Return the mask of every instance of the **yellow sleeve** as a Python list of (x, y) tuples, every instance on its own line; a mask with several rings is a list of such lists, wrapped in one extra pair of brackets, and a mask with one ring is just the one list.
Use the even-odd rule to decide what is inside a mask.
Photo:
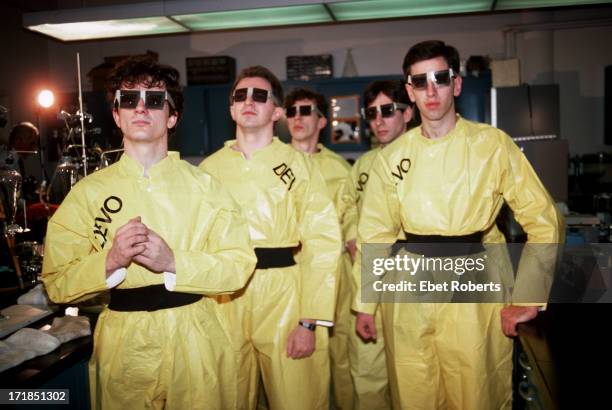
[(104, 249), (90, 237), (89, 232), (93, 227), (88, 221), (93, 221), (94, 217), (90, 217), (86, 206), (78, 201), (78, 184), (69, 193), (48, 224), (45, 245), (45, 250), (42, 273), (42, 279), (50, 299), (57, 303), (70, 303), (108, 289), (106, 283), (106, 273), (105, 269), (106, 257), (111, 244), (107, 244)]
[[(88, 230), (94, 229), (86, 223), (88, 212), (77, 200), (79, 196), (74, 188), (64, 201), (48, 225), (45, 254), (42, 278), (51, 300), (60, 303), (72, 302), (90, 295), (107, 289), (105, 268), (108, 251), (113, 245), (109, 241), (103, 248), (88, 236)], [(210, 218), (213, 222), (208, 235), (206, 243), (201, 244), (201, 250), (180, 250), (171, 247), (175, 257), (176, 273), (176, 285), (174, 291), (207, 294), (229, 293), (244, 287), (255, 266), (256, 259), (250, 246), (247, 225), (237, 209), (228, 209), (220, 207), (215, 218)]]
[[(363, 197), (363, 204), (358, 224), (357, 241), (357, 254), (353, 269), (353, 280), (356, 291), (352, 309), (359, 312), (374, 314), (378, 303), (367, 303), (362, 301), (362, 274), (361, 270), (362, 260), (362, 249), (364, 244), (375, 243), (386, 243), (391, 244), (395, 243), (401, 231), (401, 224), (400, 203), (395, 183), (392, 179), (391, 172), (386, 163), (383, 156), (379, 152), (370, 171), (368, 182)], [(368, 281), (367, 276), (364, 281)]]
[(534, 305), (543, 305), (547, 302), (550, 289), (554, 276), (556, 261), (559, 254), (559, 247), (564, 243), (564, 219), (556, 207), (553, 200), (542, 184), (537, 175), (524, 155), (509, 137), (505, 136), (505, 145), (508, 161), (502, 175), (503, 181), (503, 197), (513, 211), (516, 219), (528, 236), (527, 244), (523, 250), (516, 276), (512, 298), (513, 304)]
[(358, 210), (357, 201), (359, 196), (356, 189), (356, 183), (358, 170), (357, 169), (357, 164), (355, 164), (347, 177), (341, 194), (342, 224), (346, 242), (357, 238)]
[(333, 321), (334, 317), (337, 281), (336, 276), (338, 259), (342, 248), (340, 228), (334, 206), (327, 193), (324, 179), (318, 170), (313, 167), (309, 167), (310, 179), (302, 183), (296, 199), (301, 248), (299, 255), (299, 263), (301, 275), (301, 287), (300, 318)]
[(227, 209), (221, 208), (212, 220), (213, 224), (209, 232), (206, 242), (203, 246), (201, 251), (191, 251), (173, 250), (176, 268), (176, 286), (175, 291), (182, 292), (199, 293), (209, 295), (231, 293), (244, 287), (248, 279), (254, 270), (256, 262), (256, 258), (250, 242), (247, 222), (237, 209)]
[(340, 225), (344, 241), (346, 242), (348, 239), (348, 234), (350, 234), (353, 222), (349, 214), (349, 218), (346, 217), (348, 209), (345, 205), (345, 203), (343, 200), (343, 194), (345, 190), (347, 185), (349, 185), (348, 173), (342, 177), (337, 186), (334, 199), (335, 207), (337, 211), (340, 223)]

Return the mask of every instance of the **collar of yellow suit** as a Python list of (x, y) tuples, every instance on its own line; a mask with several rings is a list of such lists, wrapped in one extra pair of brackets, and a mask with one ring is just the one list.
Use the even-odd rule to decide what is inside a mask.
[[(252, 156), (252, 160), (256, 159), (259, 160), (271, 160), (278, 159), (277, 152), (279, 149), (286, 145), (279, 138), (275, 136), (270, 144), (264, 147), (253, 152)], [(236, 145), (236, 139), (225, 142), (224, 146), (234, 155), (244, 158), (243, 153), (232, 148), (235, 143)]]
[(439, 138), (433, 139), (428, 138), (422, 135), (422, 125), (414, 129), (418, 136), (420, 141), (426, 144), (430, 145), (441, 144), (455, 137), (464, 133), (466, 124), (465, 120), (458, 114), (456, 114), (456, 123), (453, 129), (447, 134)]
[[(167, 156), (149, 168), (148, 173), (149, 177), (155, 177), (160, 176), (168, 172), (176, 162), (180, 160), (180, 154), (177, 152), (169, 151)], [(137, 161), (125, 154), (123, 154), (119, 161), (119, 165), (123, 171), (129, 175), (138, 176), (144, 176), (144, 167)]]

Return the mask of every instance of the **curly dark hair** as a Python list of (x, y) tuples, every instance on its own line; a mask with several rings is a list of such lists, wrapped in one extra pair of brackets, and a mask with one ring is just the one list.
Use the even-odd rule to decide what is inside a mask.
[(296, 101), (306, 99), (314, 101), (319, 111), (324, 117), (327, 116), (329, 105), (326, 98), (321, 94), (306, 88), (295, 88), (285, 97), (284, 104), (284, 108), (286, 109), (294, 105)]
[(230, 93), (230, 106), (233, 102), (232, 97), (238, 83), (243, 79), (256, 77), (261, 78), (269, 82), (272, 88), (272, 95), (275, 97), (279, 104), (282, 104), (283, 98), (283, 91), (281, 82), (278, 79), (268, 68), (257, 65), (245, 68), (239, 73), (232, 86)]
[(402, 67), (405, 79), (410, 73), (410, 66), (421, 61), (423, 61), (439, 57), (443, 57), (448, 64), (449, 68), (452, 68), (454, 72), (458, 75), (460, 71), (460, 61), (459, 54), (456, 48), (438, 40), (430, 40), (421, 42), (411, 47), (405, 56)]
[(179, 82), (179, 71), (170, 66), (160, 64), (150, 57), (142, 57), (130, 57), (118, 63), (110, 74), (106, 83), (106, 87), (109, 94), (110, 101), (114, 101), (114, 95), (116, 90), (121, 89), (123, 86), (132, 87), (142, 83), (145, 87), (164, 87), (172, 97), (175, 107), (169, 105), (170, 113), (176, 115), (180, 119), (182, 114), (183, 104), (183, 96), (182, 89)]

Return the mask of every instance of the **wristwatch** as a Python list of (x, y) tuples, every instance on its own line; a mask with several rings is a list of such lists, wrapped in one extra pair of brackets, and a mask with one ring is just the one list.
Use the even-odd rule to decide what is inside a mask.
[(299, 325), (311, 331), (315, 331), (316, 329), (316, 324), (312, 323), (310, 323), (304, 322), (300, 320), (299, 323)]

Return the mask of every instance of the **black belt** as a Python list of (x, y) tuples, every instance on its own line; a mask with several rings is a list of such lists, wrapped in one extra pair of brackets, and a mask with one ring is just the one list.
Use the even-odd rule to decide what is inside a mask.
[(195, 294), (175, 292), (171, 292), (166, 289), (164, 285), (152, 285), (150, 286), (127, 289), (122, 289), (114, 288), (110, 290), (111, 299), (108, 308), (115, 311), (153, 311), (183, 306), (191, 304), (200, 300), (204, 296)]
[(405, 232), (406, 239), (397, 241), (394, 247), (394, 254), (396, 254), (400, 247), (405, 249), (410, 252), (423, 255), (427, 257), (450, 257), (475, 254), (485, 251), (482, 241), (483, 232), (476, 232), (468, 235), (456, 236), (428, 235), (419, 235)]
[(279, 248), (260, 248), (258, 247), (254, 249), (257, 259), (256, 269), (260, 269), (277, 268), (293, 266), (296, 264), (293, 254), (295, 247)]

